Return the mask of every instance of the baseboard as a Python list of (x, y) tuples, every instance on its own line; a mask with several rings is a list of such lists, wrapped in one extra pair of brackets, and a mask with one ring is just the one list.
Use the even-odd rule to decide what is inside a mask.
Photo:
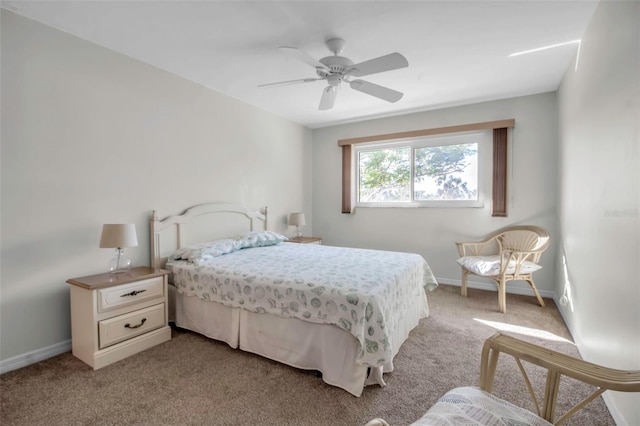
[(4, 360), (0, 361), (0, 375), (10, 371), (15, 370), (58, 355), (67, 352), (71, 351), (72, 347), (71, 339), (43, 348), (39, 349)]
[[(484, 282), (469, 280), (467, 282), (467, 288), (479, 289), (484, 290), (497, 292), (497, 286), (491, 282)], [(530, 287), (520, 287), (507, 285), (506, 293), (511, 294), (515, 294), (531, 296), (536, 296)], [(461, 287), (461, 280), (457, 279), (444, 278), (436, 277), (437, 282), (441, 284), (451, 285)], [(557, 306), (555, 291), (538, 289), (540, 295), (544, 298), (552, 298), (556, 303)]]
[[(563, 320), (569, 331), (573, 339), (575, 345), (582, 359), (589, 362), (593, 362), (585, 351), (582, 343), (582, 339), (573, 326), (572, 323), (567, 320), (566, 306), (561, 304), (554, 294), (554, 300)], [(617, 407), (610, 392), (606, 392), (602, 394), (603, 400), (616, 424), (617, 425), (623, 426), (628, 424), (626, 420)]]
[[(36, 350), (4, 360), (0, 361), (0, 374), (15, 370), (72, 350), (71, 340), (67, 340), (47, 347)], [(480, 282), (468, 280), (468, 288), (473, 288), (491, 291), (497, 291), (496, 286), (488, 282)], [(508, 286), (507, 293), (527, 295), (534, 295), (531, 289)], [(437, 278), (438, 283), (457, 286), (461, 286), (461, 280), (442, 278)], [(538, 290), (543, 297), (552, 297), (556, 299), (552, 291)]]
[(602, 394), (602, 397), (616, 425), (621, 426), (628, 426), (627, 420), (624, 417), (619, 411), (616, 406), (614, 400), (613, 402), (612, 396), (610, 391), (609, 391)]

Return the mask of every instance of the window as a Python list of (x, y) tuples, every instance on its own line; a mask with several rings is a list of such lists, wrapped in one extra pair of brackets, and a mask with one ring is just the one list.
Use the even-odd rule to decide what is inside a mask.
[[(478, 192), (478, 206), (482, 206), (483, 195), (482, 182), (492, 180), (491, 205), (491, 216), (496, 217), (507, 217), (507, 182), (509, 129), (515, 128), (515, 119), (504, 119), (495, 121), (466, 124), (443, 127), (357, 137), (338, 140), (338, 145), (342, 150), (342, 214), (352, 214), (356, 201), (356, 185), (352, 185), (352, 181), (356, 178), (358, 161), (354, 161), (354, 153), (357, 146), (366, 147), (359, 144), (384, 143), (381, 141), (394, 141), (415, 139), (439, 135), (462, 134), (466, 132), (477, 132), (492, 131), (493, 151), (491, 163), (492, 177), (487, 174), (486, 178), (484, 169), (489, 169), (488, 159), (484, 159), (491, 151), (490, 147), (484, 147), (482, 142), (478, 147), (478, 165), (479, 169)], [(454, 205), (461, 206), (464, 201), (453, 201)], [(383, 205), (379, 203), (369, 205)]]
[(444, 136), (371, 144), (359, 144), (354, 147), (356, 194), (356, 205), (365, 207), (382, 206), (461, 207), (482, 207), (483, 200), (484, 153), (489, 137), (485, 131), (448, 136)]

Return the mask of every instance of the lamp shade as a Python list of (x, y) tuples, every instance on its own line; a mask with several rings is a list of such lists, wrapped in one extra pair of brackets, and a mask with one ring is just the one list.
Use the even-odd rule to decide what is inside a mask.
[(303, 226), (307, 223), (305, 221), (305, 217), (304, 213), (291, 213), (289, 216), (289, 225), (294, 226)]
[(135, 224), (105, 224), (103, 225), (99, 248), (112, 248), (133, 247), (138, 246)]

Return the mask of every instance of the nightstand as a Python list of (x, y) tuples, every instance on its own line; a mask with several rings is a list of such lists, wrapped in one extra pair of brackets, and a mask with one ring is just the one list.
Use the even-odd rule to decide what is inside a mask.
[(302, 236), (304, 237), (294, 237), (289, 239), (288, 242), (306, 244), (316, 244), (321, 245), (322, 243), (322, 238), (314, 237), (306, 237)]
[(168, 324), (168, 271), (146, 267), (135, 267), (124, 273), (114, 274), (107, 273), (66, 280), (70, 285), (72, 343), (73, 355), (85, 362), (95, 370), (171, 339), (171, 330)]

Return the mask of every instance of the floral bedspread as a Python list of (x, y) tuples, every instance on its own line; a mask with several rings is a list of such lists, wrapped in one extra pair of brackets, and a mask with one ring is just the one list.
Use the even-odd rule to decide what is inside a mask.
[(424, 258), (417, 254), (305, 244), (284, 243), (272, 246), (244, 249), (213, 258), (198, 266), (186, 261), (172, 261), (168, 264), (173, 271), (173, 281), (178, 292), (186, 296), (196, 296), (201, 299), (218, 302), (230, 307), (242, 308), (259, 313), (268, 313), (286, 317), (293, 317), (312, 322), (333, 324), (349, 332), (359, 340), (361, 349), (356, 361), (361, 364), (377, 367), (392, 359), (394, 351), (390, 346), (390, 337), (398, 326), (407, 307), (414, 297), (425, 301), (424, 317), (428, 315), (426, 292), (434, 289), (437, 285), (434, 275)]

